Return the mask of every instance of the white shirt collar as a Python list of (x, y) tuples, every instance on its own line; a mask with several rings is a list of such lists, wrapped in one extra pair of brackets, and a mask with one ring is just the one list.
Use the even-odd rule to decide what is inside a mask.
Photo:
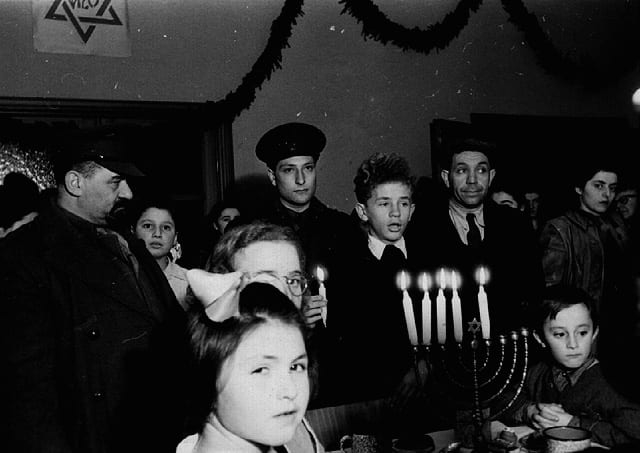
[[(384, 251), (385, 246), (387, 245), (378, 238), (370, 234), (368, 236), (368, 243), (369, 249), (376, 259), (380, 260)], [(407, 253), (405, 241), (404, 237), (401, 237), (397, 242), (392, 244), (400, 249), (407, 259)]]

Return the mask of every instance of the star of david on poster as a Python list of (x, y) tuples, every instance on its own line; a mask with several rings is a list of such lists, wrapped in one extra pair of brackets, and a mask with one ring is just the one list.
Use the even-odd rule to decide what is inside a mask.
[(32, 8), (34, 23), (34, 46), (37, 51), (53, 53), (65, 53), (125, 57), (131, 55), (127, 8), (126, 0), (32, 0)]

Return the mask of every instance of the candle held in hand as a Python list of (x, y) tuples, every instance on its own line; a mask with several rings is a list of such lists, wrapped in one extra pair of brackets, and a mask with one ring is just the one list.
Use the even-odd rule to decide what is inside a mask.
[(460, 284), (458, 275), (455, 271), (451, 271), (451, 284), (453, 293), (452, 298), (452, 311), (454, 327), (454, 338), (457, 343), (461, 343), (463, 338), (462, 316), (461, 311), (461, 303), (460, 298), (458, 292), (459, 282)]
[(398, 285), (402, 291), (403, 297), (403, 309), (408, 332), (409, 339), (412, 345), (414, 346), (418, 345), (417, 331), (414, 312), (413, 309), (413, 304), (407, 290), (409, 285), (409, 277), (407, 272), (401, 271), (398, 275)]
[(426, 273), (424, 272), (420, 274), (419, 281), (419, 285), (423, 292), (422, 307), (422, 340), (424, 344), (429, 345), (431, 344), (431, 330), (432, 324), (431, 309), (431, 300), (429, 295), (429, 291), (431, 287), (431, 277)]
[(439, 290), (436, 298), (437, 334), (438, 343), (443, 345), (446, 341), (446, 301), (444, 293), (444, 289), (446, 286), (446, 278), (444, 269), (440, 269), (438, 273), (438, 280)]
[(488, 280), (488, 272), (485, 267), (480, 267), (477, 272), (477, 279), (479, 286), (478, 296), (479, 312), (482, 331), (482, 337), (486, 340), (490, 339), (490, 322), (487, 295), (484, 286)]
[[(316, 271), (316, 277), (319, 283), (319, 295), (326, 299), (326, 288), (324, 282), (326, 279), (326, 274), (324, 270), (321, 266), (317, 266)], [(321, 315), (323, 323), (326, 327), (327, 313), (327, 307), (325, 306), (321, 308)]]

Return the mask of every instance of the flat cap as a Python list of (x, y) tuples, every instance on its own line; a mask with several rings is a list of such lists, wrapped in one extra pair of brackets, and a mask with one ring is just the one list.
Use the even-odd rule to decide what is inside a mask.
[(295, 156), (312, 156), (316, 161), (326, 144), (326, 138), (323, 132), (315, 126), (309, 124), (297, 122), (292, 122), (277, 126), (265, 133), (259, 141), (256, 147), (256, 155), (258, 159), (266, 163), (269, 168), (274, 168), (279, 161)]
[(140, 177), (144, 175), (133, 162), (132, 158), (127, 151), (125, 144), (120, 140), (115, 138), (107, 137), (106, 138), (90, 139), (82, 140), (71, 143), (61, 158), (64, 167), (63, 171), (67, 171), (73, 165), (80, 162), (89, 161), (93, 161), (113, 172), (126, 177)]

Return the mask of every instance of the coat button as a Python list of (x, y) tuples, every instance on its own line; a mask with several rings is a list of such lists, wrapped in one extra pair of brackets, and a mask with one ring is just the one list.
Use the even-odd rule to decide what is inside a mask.
[(94, 339), (94, 340), (99, 338), (100, 337), (100, 333), (99, 330), (96, 329), (92, 329), (88, 334), (89, 338)]

